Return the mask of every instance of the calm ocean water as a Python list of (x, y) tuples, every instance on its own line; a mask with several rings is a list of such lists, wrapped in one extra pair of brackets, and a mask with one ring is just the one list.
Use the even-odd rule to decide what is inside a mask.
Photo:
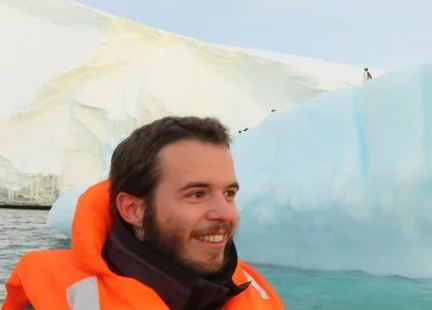
[[(373, 277), (365, 274), (355, 273), (327, 273), (269, 266), (256, 266), (275, 287), (290, 310), (413, 310), (432, 310), (432, 280), (419, 280), (396, 277)], [(42, 211), (0, 210), (0, 304), (3, 300), (5, 293), (3, 285), (18, 258), (24, 253), (31, 250), (68, 247), (68, 241), (45, 226), (47, 212)]]

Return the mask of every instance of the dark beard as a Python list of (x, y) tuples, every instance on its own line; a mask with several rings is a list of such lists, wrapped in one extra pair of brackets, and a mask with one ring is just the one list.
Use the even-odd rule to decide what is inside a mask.
[[(194, 262), (188, 260), (182, 259), (180, 255), (182, 246), (181, 240), (178, 236), (170, 234), (171, 235), (164, 234), (160, 228), (156, 219), (156, 210), (153, 199), (148, 199), (143, 221), (144, 231), (144, 242), (153, 248), (153, 249), (162, 254), (171, 260), (187, 268), (192, 270), (196, 273), (204, 276), (208, 276), (213, 274), (217, 274), (220, 270), (211, 272), (205, 271)], [(227, 242), (224, 252), (224, 257), (222, 265), (220, 269), (222, 270), (230, 260), (230, 249), (233, 243), (233, 238), (230, 238)]]

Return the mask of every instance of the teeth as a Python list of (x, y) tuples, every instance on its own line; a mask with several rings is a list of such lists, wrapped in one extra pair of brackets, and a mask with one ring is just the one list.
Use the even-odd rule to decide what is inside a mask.
[(219, 243), (225, 240), (225, 234), (219, 234), (217, 235), (209, 235), (196, 237), (200, 240), (205, 242), (214, 243)]

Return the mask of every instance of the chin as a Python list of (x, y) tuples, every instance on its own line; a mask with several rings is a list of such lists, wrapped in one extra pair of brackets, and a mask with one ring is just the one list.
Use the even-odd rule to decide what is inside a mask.
[(193, 263), (191, 267), (195, 270), (200, 273), (207, 274), (217, 273), (219, 271), (224, 267), (224, 263), (223, 259), (214, 260), (210, 261), (206, 260), (204, 261), (197, 261)]

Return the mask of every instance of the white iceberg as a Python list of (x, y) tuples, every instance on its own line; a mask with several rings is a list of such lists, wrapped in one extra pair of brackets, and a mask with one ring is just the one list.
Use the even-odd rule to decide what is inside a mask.
[(234, 132), (261, 122), (272, 110), (299, 103), (328, 91), (362, 83), (362, 68), (344, 66), (303, 58), (213, 45), (158, 30), (92, 9), (68, 0), (1, 0), (0, 5), (0, 26), (1, 32), (0, 83), (2, 85), (0, 123), (0, 204), (50, 205), (62, 193), (76, 186), (94, 183), (98, 178), (103, 167), (101, 145), (118, 136), (127, 134), (137, 127), (166, 115), (217, 116)]

